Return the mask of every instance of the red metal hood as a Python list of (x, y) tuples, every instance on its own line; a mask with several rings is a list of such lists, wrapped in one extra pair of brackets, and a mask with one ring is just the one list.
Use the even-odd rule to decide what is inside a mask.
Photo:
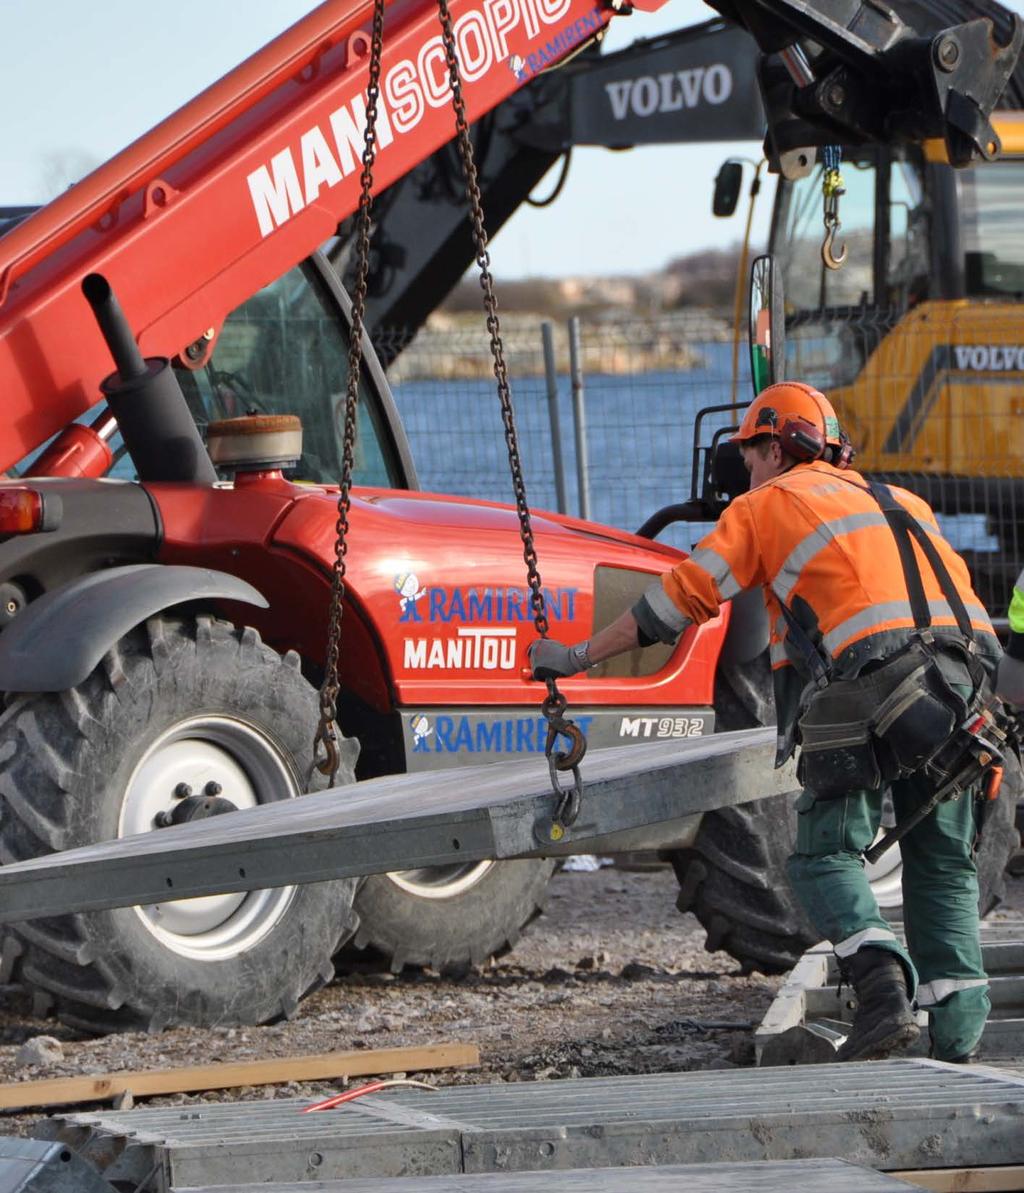
[[(390, 490), (363, 490), (353, 497), (353, 506), (365, 504), (367, 514), (372, 510), (405, 523), (438, 529), (444, 528), (501, 533), (518, 533), (519, 523), (517, 510), (511, 505), (439, 494)], [(684, 553), (673, 547), (625, 531), (546, 510), (531, 509), (531, 526), (536, 536), (583, 536), (596, 542), (618, 544), (633, 549), (646, 551), (667, 561), (664, 567), (683, 557)]]

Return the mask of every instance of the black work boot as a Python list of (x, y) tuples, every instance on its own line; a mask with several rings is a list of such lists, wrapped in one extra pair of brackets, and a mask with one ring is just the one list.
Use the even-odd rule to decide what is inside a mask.
[(850, 981), (856, 993), (858, 1005), (850, 1033), (836, 1053), (840, 1061), (880, 1059), (902, 1050), (917, 1039), (919, 1031), (908, 997), (906, 975), (900, 959), (890, 950), (865, 947), (843, 961), (844, 976)]

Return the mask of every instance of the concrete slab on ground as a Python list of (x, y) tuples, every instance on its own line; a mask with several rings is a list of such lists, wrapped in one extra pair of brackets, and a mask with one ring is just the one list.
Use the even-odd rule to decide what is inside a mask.
[[(755, 1033), (755, 1054), (759, 1065), (829, 1063), (847, 1033), (857, 1004), (849, 987), (837, 998), (839, 971), (830, 942), (823, 942), (807, 952), (788, 975)], [(992, 1010), (978, 1050), (978, 1063), (995, 1062), (1005, 1065), (1024, 1060), (1024, 920), (982, 924), (982, 948), (985, 967), (989, 976)], [(925, 1029), (909, 1055), (926, 1055), (929, 1044)], [(918, 1019), (923, 1030), (927, 1027), (927, 1013), (919, 1012)]]
[(364, 1097), (331, 1111), (303, 1115), (304, 1102), (289, 1100), (66, 1114), (40, 1123), (36, 1135), (65, 1143), (95, 1163), (107, 1178), (148, 1193), (164, 1193), (176, 1186), (367, 1179), (657, 1165), (840, 1157), (881, 1171), (1021, 1163), (1024, 1158), (1024, 1080), (994, 1071), (914, 1059), (857, 1064), (674, 1073), (661, 1075), (450, 1087), (433, 1093), (403, 1088)]
[[(509, 1174), (491, 1174), (385, 1180), (342, 1180), (316, 1183), (315, 1193), (523, 1193), (620, 1193), (626, 1185), (632, 1193), (678, 1193), (682, 1188), (702, 1193), (793, 1193), (794, 1188), (842, 1193), (907, 1193), (908, 1185), (897, 1179), (835, 1158), (790, 1161), (680, 1165), (649, 1167), (585, 1169)], [(176, 1187), (171, 1193), (252, 1193), (252, 1184), (227, 1186)], [(312, 1193), (309, 1182), (259, 1185), (260, 1193)]]
[(775, 729), (754, 729), (684, 740), (654, 742), (590, 751), (581, 768), (585, 786), (579, 818), (554, 838), (551, 825), (557, 804), (545, 759), (524, 759), (450, 771), (387, 776), (293, 800), (286, 800), (112, 841), (0, 866), (0, 923), (217, 893), (241, 891), (405, 869), (497, 859), (653, 848), (695, 828), (694, 816), (706, 810), (800, 789), (791, 763), (774, 771)]

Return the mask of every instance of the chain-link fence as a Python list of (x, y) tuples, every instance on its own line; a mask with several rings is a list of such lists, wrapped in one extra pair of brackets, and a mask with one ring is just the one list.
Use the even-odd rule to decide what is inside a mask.
[[(580, 322), (579, 359), (582, 393), (574, 397), (567, 325), (553, 324), (558, 436), (553, 435), (540, 320), (506, 319), (502, 326), (529, 500), (534, 509), (557, 509), (556, 452), (560, 451), (565, 480), (565, 513), (582, 513), (577, 435), (584, 440), (591, 519), (634, 532), (655, 510), (690, 497), (693, 423), (700, 408), (733, 400), (733, 348), (731, 319), (709, 312), (687, 311), (643, 319), (585, 319)], [(424, 489), (507, 502), (513, 498), (487, 333), (481, 319), (475, 326), (435, 321), (403, 350), (388, 371)], [(671, 527), (659, 537), (688, 549), (704, 530), (699, 524)], [(747, 401), (750, 393), (745, 343), (740, 358), (739, 400)], [(375, 339), (387, 353), (398, 337), (378, 334)]]
[[(859, 451), (855, 466), (920, 493), (937, 511), (944, 531), (970, 564), (978, 593), (995, 616), (1003, 616), (1012, 583), (1024, 561), (1024, 340), (1019, 313), (1009, 304), (931, 304), (902, 313), (844, 309), (793, 320), (787, 331), (787, 373), (817, 384), (831, 396)], [(692, 309), (644, 319), (585, 317), (580, 323), (580, 392), (574, 393), (566, 326), (554, 324), (559, 435), (553, 435), (539, 319), (507, 318), (503, 326), (529, 501), (537, 509), (558, 509), (555, 451), (560, 451), (565, 478), (566, 512), (581, 513), (577, 435), (585, 442), (590, 518), (601, 523), (634, 531), (653, 511), (691, 495), (694, 419), (703, 407), (750, 399), (745, 327), (737, 352), (730, 316)], [(388, 371), (424, 489), (508, 502), (512, 494), (486, 329), (479, 323), (436, 319), (403, 349)], [(659, 538), (688, 549), (707, 527), (692, 523), (671, 526)], [(721, 414), (707, 421), (702, 441), (733, 419)], [(396, 336), (379, 336), (386, 348), (394, 348)]]
[(787, 359), (789, 372), (821, 386), (830, 396), (859, 452), (855, 467), (919, 493), (937, 512), (944, 532), (969, 563), (977, 590), (988, 608), (1002, 617), (1014, 581), (1024, 561), (1024, 328), (1020, 308), (1008, 303), (923, 303), (906, 311), (842, 310), (793, 320), (788, 330)]

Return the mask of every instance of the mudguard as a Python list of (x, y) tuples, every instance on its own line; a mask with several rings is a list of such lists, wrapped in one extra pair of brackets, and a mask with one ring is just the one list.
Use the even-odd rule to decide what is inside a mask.
[(0, 634), (0, 692), (50, 692), (66, 690), (82, 682), (118, 639), (149, 617), (184, 602), (202, 599), (234, 600), (266, 609), (268, 603), (254, 586), (227, 573), (199, 567), (140, 564), (105, 569), (73, 580), (33, 600)]

